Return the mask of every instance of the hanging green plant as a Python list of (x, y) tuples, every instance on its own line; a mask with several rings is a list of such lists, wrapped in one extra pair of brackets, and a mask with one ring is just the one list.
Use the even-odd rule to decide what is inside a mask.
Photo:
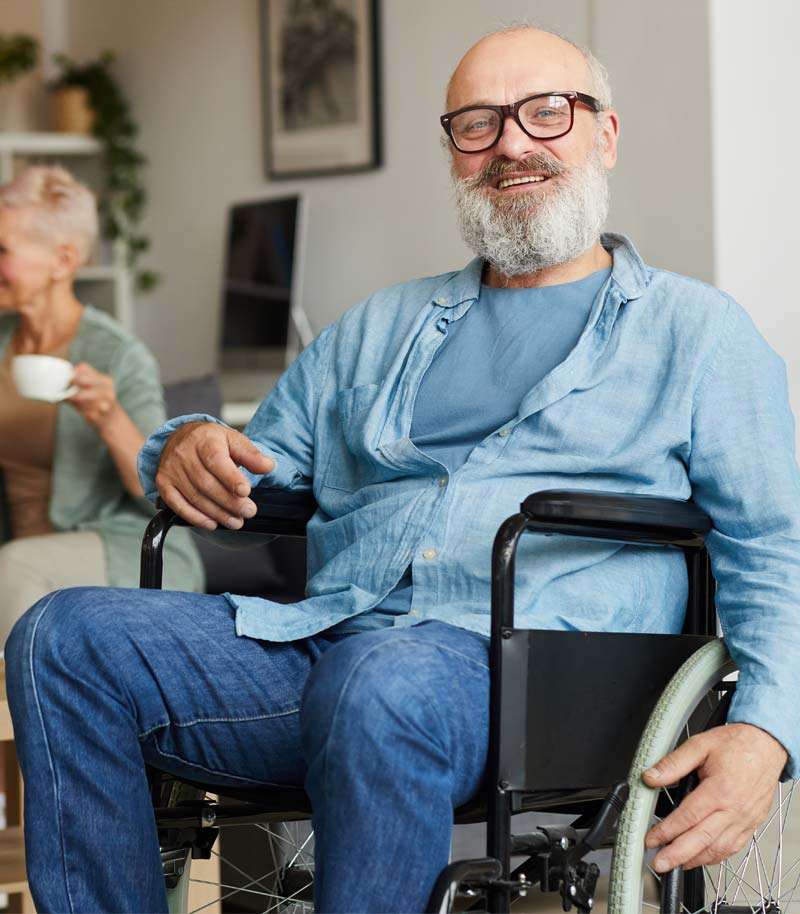
[(38, 59), (38, 43), (32, 36), (21, 34), (14, 35), (0, 35), (0, 84), (13, 82), (17, 78), (35, 67)]
[[(63, 54), (55, 55), (54, 61), (62, 70), (61, 75), (49, 85), (54, 90), (71, 87), (81, 87), (87, 91), (90, 106), (95, 114), (91, 132), (101, 142), (103, 149), (104, 188), (99, 198), (99, 208), (106, 236), (113, 240), (120, 240), (125, 248), (128, 268), (134, 269), (141, 255), (151, 246), (149, 240), (138, 228), (144, 213), (147, 199), (142, 172), (147, 160), (136, 147), (135, 140), (138, 131), (127, 103), (112, 72), (115, 55), (106, 50), (95, 61), (78, 65)], [(136, 275), (136, 288), (140, 291), (150, 291), (160, 280), (159, 275), (150, 270), (137, 270)]]

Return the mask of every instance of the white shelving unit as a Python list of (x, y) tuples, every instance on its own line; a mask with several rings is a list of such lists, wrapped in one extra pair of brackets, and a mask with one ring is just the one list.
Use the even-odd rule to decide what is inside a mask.
[[(22, 165), (36, 163), (59, 163), (71, 170), (73, 163), (90, 162), (99, 158), (101, 147), (98, 141), (89, 136), (52, 132), (34, 133), (0, 132), (0, 184), (11, 180)], [(82, 268), (77, 274), (78, 298), (107, 310), (128, 329), (134, 330), (132, 275), (125, 265), (124, 253), (119, 243), (107, 246), (110, 252), (110, 262), (90, 265)]]

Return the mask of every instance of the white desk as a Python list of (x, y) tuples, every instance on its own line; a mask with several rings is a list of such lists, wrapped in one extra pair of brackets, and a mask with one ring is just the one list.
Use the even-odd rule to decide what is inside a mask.
[(260, 404), (260, 400), (254, 401), (232, 401), (234, 402), (223, 401), (221, 416), (220, 417), (225, 423), (233, 428), (240, 430), (244, 428), (251, 418)]

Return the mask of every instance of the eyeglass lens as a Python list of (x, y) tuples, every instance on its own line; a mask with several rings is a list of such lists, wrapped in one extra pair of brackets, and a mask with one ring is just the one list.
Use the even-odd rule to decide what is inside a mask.
[[(568, 99), (561, 96), (547, 96), (532, 99), (524, 103), (517, 111), (518, 118), (524, 130), (532, 137), (540, 139), (551, 138), (566, 133), (571, 127), (572, 110)], [(502, 126), (501, 117), (498, 112), (488, 108), (474, 108), (456, 115), (451, 122), (452, 137), (458, 149), (467, 151), (488, 148), (499, 138)]]

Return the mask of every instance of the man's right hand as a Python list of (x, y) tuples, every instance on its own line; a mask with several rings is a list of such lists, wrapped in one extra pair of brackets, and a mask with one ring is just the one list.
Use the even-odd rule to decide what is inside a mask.
[(216, 423), (201, 421), (183, 424), (172, 433), (163, 450), (155, 478), (156, 487), (166, 504), (192, 525), (212, 529), (222, 525), (230, 529), (240, 529), (245, 519), (256, 515), (256, 504), (248, 497), (252, 486), (239, 468), (243, 467), (256, 474), (270, 473), (275, 465), (273, 460), (259, 451), (243, 434)]

